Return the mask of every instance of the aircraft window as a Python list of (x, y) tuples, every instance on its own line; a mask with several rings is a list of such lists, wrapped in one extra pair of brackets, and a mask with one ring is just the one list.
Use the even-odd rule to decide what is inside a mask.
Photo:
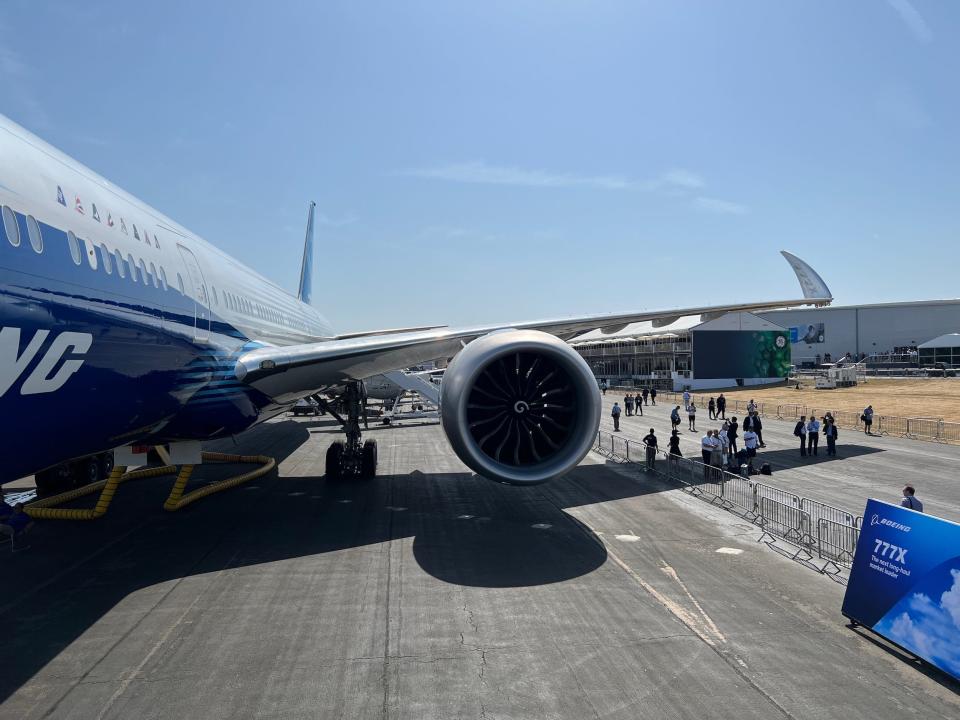
[(160, 278), (162, 287), (165, 291), (168, 289), (167, 282), (166, 274), (164, 268), (161, 266), (159, 269)]
[(2, 210), (3, 222), (8, 240), (13, 247), (19, 247), (21, 241), (20, 238), (19, 228), (17, 224), (16, 218), (12, 210), (7, 206), (3, 206)]
[(105, 271), (108, 275), (112, 274), (112, 270), (111, 255), (107, 249), (105, 245), (101, 244), (100, 247), (103, 260), (103, 266)]
[(84, 239), (82, 240), (87, 257), (88, 263), (91, 269), (96, 270), (98, 267), (97, 255), (94, 246), (90, 241)]
[(215, 286), (211, 286), (211, 292), (214, 304), (215, 305), (219, 305), (219, 301), (217, 292), (215, 288)]
[(126, 275), (124, 259), (120, 250), (115, 250), (115, 259), (118, 273), (121, 278), (125, 278)]
[(159, 287), (159, 282), (156, 267), (152, 261), (150, 267), (151, 276), (154, 287)]
[(32, 215), (27, 215), (27, 223), (29, 239), (32, 247), (36, 253), (40, 254), (43, 250), (43, 241), (38, 223)]
[(127, 259), (128, 264), (130, 269), (130, 276), (132, 281), (136, 283), (138, 281), (137, 270), (136, 262), (132, 254), (128, 254)]
[(185, 295), (185, 290), (183, 281), (182, 277), (178, 272), (177, 274), (177, 282), (180, 293)]
[(144, 284), (149, 285), (150, 283), (150, 277), (148, 273), (146, 265), (142, 257), (139, 261), (139, 265), (142, 281), (143, 279)]
[(78, 239), (72, 231), (67, 231), (67, 237), (68, 245), (72, 259), (76, 265), (80, 265), (82, 261), (81, 252)]

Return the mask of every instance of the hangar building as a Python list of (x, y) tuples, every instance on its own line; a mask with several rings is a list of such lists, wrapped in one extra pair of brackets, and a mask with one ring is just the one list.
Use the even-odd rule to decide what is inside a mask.
[(762, 312), (757, 315), (790, 330), (793, 360), (797, 365), (828, 354), (835, 360), (848, 353), (858, 356), (891, 355), (898, 348), (916, 347), (939, 336), (960, 331), (960, 300), (940, 300), (827, 307), (823, 308), (796, 309)]
[[(633, 324), (616, 333), (591, 332), (572, 340), (571, 344), (586, 360), (597, 376), (613, 384), (646, 384), (664, 388), (702, 388), (773, 383), (782, 378), (780, 367), (774, 375), (769, 365), (757, 370), (758, 350), (744, 347), (746, 335), (707, 334), (719, 329), (747, 331), (755, 328), (774, 340), (778, 332), (785, 334), (790, 362), (796, 365), (812, 365), (828, 356), (835, 360), (847, 354), (881, 356), (885, 360), (896, 360), (895, 350), (903, 348), (915, 348), (935, 338), (960, 331), (960, 300), (933, 300), (771, 311), (756, 313), (734, 313), (705, 323), (697, 316), (681, 318), (676, 322), (656, 329), (651, 322)], [(714, 358), (740, 357), (741, 367), (718, 370)], [(930, 354), (922, 353), (898, 357), (915, 365)], [(736, 317), (737, 328), (729, 327)]]

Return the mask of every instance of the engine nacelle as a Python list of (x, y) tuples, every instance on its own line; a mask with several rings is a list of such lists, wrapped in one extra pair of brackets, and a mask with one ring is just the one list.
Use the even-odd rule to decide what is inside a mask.
[(588, 365), (568, 344), (549, 334), (531, 330), (503, 330), (488, 334), (469, 343), (451, 362), (444, 374), (441, 389), (441, 419), (443, 428), (456, 454), (472, 470), (490, 479), (507, 484), (527, 485), (545, 482), (564, 473), (577, 465), (593, 445), (599, 425), (602, 402), (598, 385)]

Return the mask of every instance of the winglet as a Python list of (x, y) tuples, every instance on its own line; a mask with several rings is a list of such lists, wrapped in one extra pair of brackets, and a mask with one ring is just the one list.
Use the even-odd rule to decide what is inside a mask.
[(306, 233), (304, 247), (298, 293), (298, 299), (305, 303), (310, 304), (312, 293), (312, 276), (315, 202), (311, 202), (309, 207)]
[(795, 273), (805, 298), (812, 300), (814, 305), (828, 305), (832, 300), (832, 294), (823, 280), (813, 268), (801, 259), (789, 252), (781, 250), (781, 253), (788, 262)]

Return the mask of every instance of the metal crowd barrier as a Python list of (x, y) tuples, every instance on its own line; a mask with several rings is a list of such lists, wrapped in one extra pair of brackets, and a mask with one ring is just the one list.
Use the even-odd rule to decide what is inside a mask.
[[(715, 466), (706, 465), (694, 459), (671, 455), (659, 449), (655, 453), (654, 472), (675, 482), (688, 491), (728, 510), (736, 512), (762, 528), (766, 534), (786, 541), (826, 562), (822, 571), (827, 572), (827, 564), (849, 567), (854, 555), (862, 518), (846, 510), (732, 473)], [(646, 445), (641, 441), (633, 441), (600, 429), (594, 449), (617, 462), (641, 464), (646, 463)]]
[[(871, 431), (875, 434), (886, 434), (944, 443), (960, 443), (960, 423), (948, 422), (940, 418), (910, 418), (898, 416), (875, 415)], [(808, 417), (812, 414), (821, 417), (829, 411), (839, 428), (863, 431), (864, 427), (860, 412), (820, 409), (800, 404), (779, 404), (756, 402), (757, 413), (764, 417), (771, 415), (783, 420), (795, 420), (802, 416)], [(726, 416), (747, 414), (748, 401), (727, 398)], [(665, 403), (682, 404), (682, 393), (658, 389), (657, 399)], [(708, 407), (708, 395), (690, 394), (702, 413)], [(607, 389), (612, 392), (636, 392), (637, 388), (613, 386)]]

